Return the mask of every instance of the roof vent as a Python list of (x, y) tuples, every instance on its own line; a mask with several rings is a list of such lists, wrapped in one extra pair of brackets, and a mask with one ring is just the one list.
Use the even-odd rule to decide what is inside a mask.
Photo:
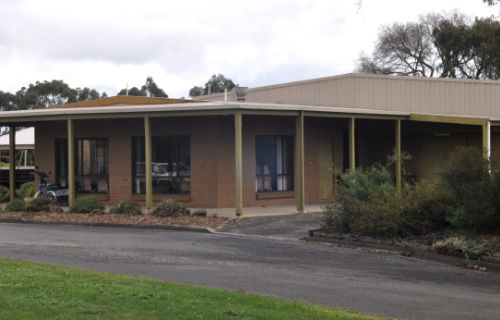
[(246, 101), (246, 97), (248, 92), (248, 87), (239, 87), (239, 86), (234, 88), (234, 91), (236, 95), (236, 100), (239, 101)]

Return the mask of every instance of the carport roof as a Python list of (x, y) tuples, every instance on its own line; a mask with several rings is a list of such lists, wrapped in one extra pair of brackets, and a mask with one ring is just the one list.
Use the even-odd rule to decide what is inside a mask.
[(60, 108), (54, 108), (30, 110), (9, 111), (0, 113), (0, 124), (6, 124), (16, 122), (30, 122), (54, 120), (75, 119), (126, 118), (136, 118), (146, 116), (173, 116), (208, 115), (231, 114), (237, 111), (247, 114), (290, 115), (296, 115), (300, 111), (304, 111), (310, 115), (340, 117), (393, 118), (408, 118), (410, 114), (406, 112), (337, 107), (313, 106), (261, 103), (229, 102), (194, 102), (188, 103), (181, 103), (158, 104), (146, 105), (142, 104), (132, 105), (124, 105)]
[(394, 119), (475, 125), (481, 125), (489, 121), (494, 125), (500, 125), (500, 118), (495, 118), (468, 116), (469, 117), (432, 114), (419, 114), (407, 112), (343, 107), (317, 106), (286, 104), (217, 101), (197, 101), (174, 103), (170, 101), (165, 104), (119, 104), (99, 106), (91, 106), (63, 108), (62, 107), (42, 109), (12, 111), (0, 112), (0, 125), (17, 124), (15, 125), (31, 124), (38, 121), (47, 121), (73, 119), (109, 119), (151, 117), (229, 115), (239, 111), (245, 114), (287, 116), (293, 116), (302, 111), (305, 116), (344, 118), (352, 117), (374, 119)]

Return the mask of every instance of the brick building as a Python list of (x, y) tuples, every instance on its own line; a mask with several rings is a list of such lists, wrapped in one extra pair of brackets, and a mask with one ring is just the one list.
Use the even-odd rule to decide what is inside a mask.
[[(194, 100), (184, 100), (121, 96), (64, 105), (48, 109), (4, 112), (0, 114), (0, 126), (35, 126), (36, 165), (62, 186), (68, 187), (71, 203), (78, 194), (94, 194), (110, 204), (133, 198), (151, 208), (160, 199), (171, 198), (184, 202), (188, 207), (233, 208), (238, 212), (250, 207), (297, 204), (297, 211), (304, 211), (306, 205), (330, 200), (335, 192), (335, 178), (338, 173), (379, 162), (385, 162), (388, 155), (395, 154), (398, 160), (402, 150), (412, 154), (412, 160), (404, 163), (405, 171), (414, 181), (429, 179), (457, 145), (474, 145), (483, 148), (486, 156), (496, 158), (500, 155), (500, 136), (496, 126), (500, 124), (500, 84), (495, 81), (477, 81), (446, 79), (428, 79), (358, 74), (338, 76), (250, 89), (244, 91), (198, 97)], [(401, 184), (402, 162), (397, 160), (394, 166), (395, 184)]]

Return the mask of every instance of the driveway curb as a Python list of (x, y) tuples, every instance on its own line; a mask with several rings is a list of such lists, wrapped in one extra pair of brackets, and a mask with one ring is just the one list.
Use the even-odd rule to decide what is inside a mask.
[(164, 225), (142, 224), (132, 224), (110, 223), (77, 222), (63, 221), (41, 221), (37, 220), (29, 219), (0, 218), (0, 223), (15, 223), (30, 224), (53, 225), (62, 225), (77, 226), (100, 227), (109, 227), (132, 228), (164, 230), (184, 231), (206, 233), (216, 233), (213, 229), (206, 227), (187, 226), (177, 225)]
[[(300, 239), (304, 241), (314, 243), (326, 243), (353, 249), (362, 249), (373, 252), (381, 252), (389, 254), (393, 254), (407, 257), (448, 264), (463, 267), (467, 269), (485, 272), (489, 272), (500, 273), (500, 264), (482, 260), (468, 260), (463, 258), (439, 254), (411, 248), (411, 254), (406, 254), (403, 248), (386, 244), (374, 243), (359, 241), (342, 240), (315, 236), (310, 236)], [(487, 270), (480, 270), (479, 267), (485, 267)], [(478, 268), (469, 267), (471, 266), (477, 266)]]

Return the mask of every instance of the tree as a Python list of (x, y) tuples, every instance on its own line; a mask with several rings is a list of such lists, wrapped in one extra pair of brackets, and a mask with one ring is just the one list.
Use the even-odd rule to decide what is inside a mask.
[(0, 91), (0, 111), (4, 111), (15, 110), (16, 108), (16, 104), (15, 95), (11, 94), (12, 93)]
[(193, 97), (205, 95), (205, 91), (203, 87), (195, 86), (189, 90), (189, 96)]
[(33, 84), (29, 84), (27, 87), (23, 87), (14, 94), (0, 91), (0, 111), (14, 110), (31, 109), (46, 108), (55, 105), (66, 103), (96, 99), (106, 95), (103, 91), (102, 96), (97, 90), (85, 87), (83, 89), (79, 88), (74, 89), (72, 88), (62, 80), (54, 80), (50, 81), (38, 81)]
[[(168, 97), (168, 96), (163, 89), (159, 88), (157, 84), (154, 82), (153, 78), (149, 76), (146, 80), (145, 84), (140, 89), (136, 87), (132, 87), (132, 88), (128, 90), (128, 95), (133, 96), (159, 97), (169, 98)], [(116, 94), (119, 95), (127, 95), (127, 89), (122, 89)]]
[(97, 91), (94, 89), (92, 89), (85, 87), (83, 89), (79, 88), (76, 88), (76, 101), (83, 101), (97, 99), (101, 97), (101, 94)]
[(139, 89), (137, 87), (133, 87), (129, 89), (121, 89), (117, 94), (117, 95), (121, 95), (138, 96), (145, 96), (143, 92)]
[(442, 15), (430, 14), (420, 18), (418, 22), (396, 23), (384, 27), (380, 33), (375, 49), (372, 56), (363, 55), (359, 58), (357, 70), (363, 72), (372, 73), (429, 77), (444, 77), (478, 79), (497, 79), (500, 75), (499, 61), (500, 53), (500, 23), (490, 18), (480, 18), (470, 22), (464, 15), (456, 14), (446, 17)]
[(206, 82), (204, 87), (195, 86), (189, 90), (189, 95), (192, 97), (199, 96), (203, 95), (223, 92), (227, 89), (228, 91), (233, 89), (237, 85), (230, 79), (221, 74), (215, 75), (215, 74)]
[(18, 108), (23, 109), (33, 109), (46, 108), (55, 105), (73, 102), (76, 102), (76, 90), (72, 89), (65, 83), (61, 80), (53, 80), (51, 81), (35, 82), (35, 84), (31, 84), (26, 88), (25, 86), (16, 92), (16, 97)]
[(360, 63), (359, 67), (360, 71), (372, 73), (407, 75), (433, 76), (436, 68), (432, 58), (432, 43), (425, 25), (421, 23), (409, 23), (405, 24), (395, 23), (393, 25), (385, 26), (380, 33), (378, 42), (372, 58), (364, 56), (360, 57)]
[(159, 88), (155, 82), (154, 81), (152, 77), (147, 77), (145, 85), (142, 86), (141, 89), (145, 96), (152, 97), (161, 97), (168, 98), (168, 96), (163, 89)]

